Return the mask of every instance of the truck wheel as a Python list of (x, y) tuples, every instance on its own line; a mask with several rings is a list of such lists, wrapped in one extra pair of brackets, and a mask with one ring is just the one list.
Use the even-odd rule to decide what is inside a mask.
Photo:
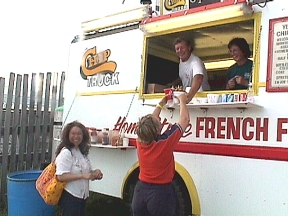
[(129, 209), (129, 212), (131, 216), (132, 214), (133, 216), (131, 207), (132, 201), (132, 200), (134, 192), (135, 187), (138, 181), (137, 179), (136, 181), (131, 184), (129, 184), (126, 196), (126, 198), (124, 198), (124, 200), (126, 204), (126, 205)]
[[(184, 182), (178, 174), (176, 173), (174, 178), (172, 182), (173, 186), (174, 186), (177, 198), (177, 216), (187, 216), (192, 215), (191, 208), (192, 210), (191, 203), (191, 202), (188, 191), (186, 187)], [(131, 212), (131, 206), (134, 190), (138, 180), (133, 179), (135, 180), (134, 181), (130, 181), (126, 192), (125, 201), (130, 208), (130, 214)]]
[(131, 173), (130, 177), (126, 184), (123, 199), (130, 211), (130, 215), (132, 215), (131, 207), (132, 201), (133, 196), (135, 187), (138, 181), (139, 171), (139, 169), (135, 169), (133, 173)]
[(172, 182), (173, 186), (174, 186), (177, 198), (177, 216), (187, 216), (192, 215), (191, 208), (192, 210), (191, 203), (191, 202), (189, 194), (185, 184), (181, 177), (176, 173)]

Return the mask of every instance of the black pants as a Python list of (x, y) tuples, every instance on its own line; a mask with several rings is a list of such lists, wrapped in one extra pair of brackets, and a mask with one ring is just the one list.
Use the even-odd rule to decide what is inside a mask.
[(85, 216), (85, 211), (86, 199), (82, 199), (75, 197), (69, 193), (65, 190), (63, 190), (61, 197), (59, 201), (59, 205), (61, 209), (62, 214), (60, 215), (65, 216)]
[(162, 185), (145, 183), (140, 181), (136, 184), (135, 188), (132, 201), (132, 208), (133, 216), (176, 216), (176, 194), (174, 188), (172, 184), (166, 184)]

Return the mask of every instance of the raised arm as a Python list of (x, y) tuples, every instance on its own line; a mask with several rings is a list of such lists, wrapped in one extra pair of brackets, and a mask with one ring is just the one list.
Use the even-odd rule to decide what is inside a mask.
[(157, 105), (152, 114), (156, 117), (159, 118), (160, 113), (163, 107), (167, 102), (166, 97), (162, 98), (161, 100)]
[(180, 102), (180, 117), (179, 122), (178, 122), (181, 127), (183, 130), (184, 131), (188, 126), (190, 122), (190, 117), (188, 109), (186, 104), (187, 98), (187, 94), (185, 93), (183, 94), (182, 94), (178, 97)]

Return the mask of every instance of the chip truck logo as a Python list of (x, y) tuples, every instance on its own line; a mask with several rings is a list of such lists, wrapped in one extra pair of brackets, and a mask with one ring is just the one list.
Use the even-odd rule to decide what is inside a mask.
[(186, 2), (186, 0), (165, 0), (164, 5), (165, 9), (169, 11), (170, 11), (177, 7), (184, 6), (185, 6)]
[(111, 53), (110, 49), (107, 49), (101, 52), (97, 53), (96, 45), (95, 47), (85, 50), (85, 51), (82, 58), (80, 69), (80, 73), (83, 79), (87, 80), (87, 77), (95, 76), (96, 74), (103, 73), (108, 74), (106, 73), (113, 74), (115, 71), (117, 66), (116, 62), (112, 61), (108, 61), (108, 59), (111, 54)]

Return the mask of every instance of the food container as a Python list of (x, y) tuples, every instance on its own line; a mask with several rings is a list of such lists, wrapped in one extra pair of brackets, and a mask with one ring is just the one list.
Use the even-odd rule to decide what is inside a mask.
[(240, 101), (246, 101), (247, 99), (247, 93), (241, 93), (240, 96)]
[(118, 146), (123, 146), (123, 141), (125, 137), (125, 135), (123, 131), (120, 135), (120, 139), (118, 141)]
[(168, 102), (173, 100), (173, 95), (174, 89), (170, 88), (166, 88), (168, 89), (164, 89), (165, 97), (166, 97), (166, 101)]
[(111, 145), (113, 146), (117, 146), (118, 145), (118, 141), (120, 137), (119, 134), (119, 130), (112, 130), (111, 132), (111, 136), (110, 141), (111, 139)]
[(234, 102), (239, 102), (240, 100), (240, 95), (237, 93), (235, 93), (234, 96)]
[(219, 95), (217, 94), (207, 94), (208, 102), (209, 103), (218, 103), (219, 97)]
[(125, 147), (129, 146), (129, 138), (125, 137), (121, 138), (123, 139), (123, 146)]
[(226, 103), (227, 101), (227, 94), (222, 94), (221, 97), (221, 101), (222, 103)]
[(103, 128), (102, 131), (102, 145), (108, 145), (109, 143), (109, 128)]
[(92, 127), (90, 127), (90, 133), (91, 143), (93, 144), (97, 143), (97, 129)]
[(97, 142), (95, 143), (99, 143), (97, 144), (102, 143), (102, 139), (103, 135), (102, 134), (102, 130), (101, 129), (97, 129)]
[(172, 107), (174, 104), (173, 99), (173, 95), (174, 89), (172, 88), (166, 88), (168, 89), (164, 89), (165, 97), (166, 97), (167, 105), (168, 107)]
[(233, 102), (234, 100), (234, 94), (228, 94), (227, 97), (227, 102)]
[(186, 93), (183, 91), (174, 91), (173, 96), (173, 102), (176, 104), (179, 104), (181, 102), (177, 99), (179, 98), (174, 97), (175, 96), (179, 97), (181, 94)]

